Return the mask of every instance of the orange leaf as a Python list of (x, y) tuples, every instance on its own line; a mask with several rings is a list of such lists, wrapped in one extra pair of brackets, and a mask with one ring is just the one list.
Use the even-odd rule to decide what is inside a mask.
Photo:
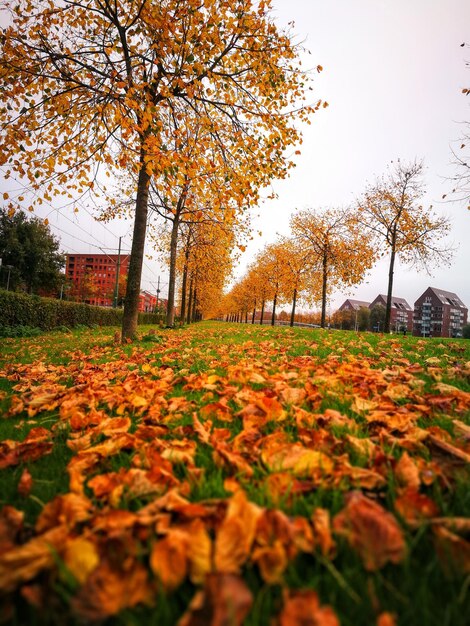
[(378, 504), (358, 492), (348, 494), (346, 507), (334, 517), (333, 525), (335, 532), (346, 537), (347, 541), (361, 556), (365, 569), (369, 571), (375, 571), (384, 566), (387, 562), (398, 563), (404, 559), (406, 550), (403, 534), (395, 518)]
[(31, 490), (33, 483), (32, 475), (26, 467), (23, 471), (18, 484), (18, 493), (23, 497), (27, 497)]
[(252, 561), (258, 565), (261, 576), (266, 583), (271, 584), (279, 584), (282, 580), (282, 576), (288, 564), (288, 558), (284, 546), (279, 540), (275, 540), (272, 545), (259, 547), (253, 550)]
[(300, 590), (298, 591), (287, 591), (284, 595), (284, 605), (278, 619), (278, 626), (339, 626), (340, 623), (333, 609), (329, 606), (321, 606), (315, 591), (311, 590)]
[(187, 556), (188, 544), (191, 538), (188, 534), (177, 529), (171, 529), (165, 537), (154, 544), (150, 554), (150, 565), (154, 574), (157, 575), (166, 591), (171, 591), (175, 589), (183, 582), (187, 575), (188, 571), (188, 560)]
[(205, 588), (197, 592), (191, 602), (187, 611), (179, 621), (177, 626), (242, 626), (253, 602), (252, 594), (242, 579), (232, 574), (209, 574), (206, 580)]
[(103, 620), (116, 614), (126, 608), (133, 607), (140, 603), (149, 603), (152, 595), (147, 578), (147, 572), (143, 565), (136, 561), (127, 559), (122, 565), (123, 569), (117, 569), (106, 561), (102, 561), (96, 569), (92, 572), (71, 603), (75, 613), (82, 619), (94, 621)]
[(239, 573), (241, 566), (245, 563), (249, 556), (255, 535), (257, 521), (261, 514), (261, 509), (256, 505), (248, 501), (244, 492), (240, 490), (236, 492), (229, 502), (224, 520), (217, 533), (215, 544), (215, 550), (214, 561), (216, 570), (220, 572)]

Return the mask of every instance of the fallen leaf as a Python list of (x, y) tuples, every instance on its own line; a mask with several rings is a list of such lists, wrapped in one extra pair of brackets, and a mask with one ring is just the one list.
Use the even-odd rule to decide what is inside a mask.
[(32, 488), (33, 484), (33, 479), (31, 474), (27, 468), (25, 468), (22, 473), (20, 479), (18, 483), (18, 487), (17, 489), (19, 494), (24, 498), (28, 496)]
[(92, 541), (83, 537), (78, 537), (66, 541), (63, 558), (65, 564), (80, 584), (83, 585), (88, 577), (95, 569), (98, 566), (100, 559), (97, 547)]
[(197, 592), (190, 604), (188, 610), (178, 622), (176, 626), (241, 626), (249, 612), (253, 602), (252, 594), (242, 579), (232, 574), (213, 573), (207, 576), (204, 589)]
[(402, 531), (393, 515), (385, 510), (380, 505), (356, 491), (348, 494), (345, 508), (334, 517), (333, 524), (334, 531), (338, 534), (345, 537), (348, 542), (359, 554), (367, 571), (375, 571), (381, 568), (389, 561), (396, 564), (405, 559), (406, 547)]
[(187, 533), (176, 528), (170, 529), (164, 538), (159, 540), (153, 544), (150, 554), (150, 566), (154, 574), (158, 577), (162, 584), (165, 591), (172, 591), (178, 587), (184, 580), (188, 573), (189, 568), (188, 559), (188, 544), (192, 539)]
[(276, 622), (277, 626), (339, 626), (340, 623), (332, 607), (325, 605), (321, 606), (316, 592), (312, 590), (301, 590), (297, 591), (288, 591), (284, 593), (283, 604), (283, 608)]
[(433, 526), (434, 539), (437, 554), (444, 570), (448, 575), (465, 574), (470, 574), (470, 542), (442, 526)]

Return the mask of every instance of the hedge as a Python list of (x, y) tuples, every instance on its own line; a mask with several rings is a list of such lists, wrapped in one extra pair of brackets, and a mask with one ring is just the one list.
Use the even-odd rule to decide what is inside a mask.
[[(0, 326), (22, 326), (35, 327), (44, 330), (50, 330), (63, 326), (70, 328), (80, 325), (90, 326), (95, 325), (101, 325), (119, 326), (122, 322), (122, 310), (118, 309), (100, 307), (66, 301), (35, 296), (10, 291), (0, 290)], [(139, 323), (147, 324), (158, 323), (159, 319), (156, 314), (146, 313), (139, 313)]]

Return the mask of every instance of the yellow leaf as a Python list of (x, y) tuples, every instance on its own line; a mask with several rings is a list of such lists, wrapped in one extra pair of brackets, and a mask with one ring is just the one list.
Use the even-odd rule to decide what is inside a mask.
[(82, 537), (78, 537), (68, 542), (67, 543), (64, 557), (64, 561), (66, 565), (80, 584), (83, 584), (93, 570), (98, 566), (100, 559), (95, 544), (88, 540)]

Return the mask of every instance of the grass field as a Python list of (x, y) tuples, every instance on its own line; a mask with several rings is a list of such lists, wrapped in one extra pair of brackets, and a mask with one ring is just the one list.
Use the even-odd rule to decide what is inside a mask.
[(470, 341), (433, 339), (206, 322), (174, 331), (142, 327), (140, 341), (124, 346), (113, 343), (114, 329), (50, 333), (32, 338), (0, 339), (0, 624), (141, 624), (193, 626), (258, 626), (409, 625), (464, 626), (470, 614)]

